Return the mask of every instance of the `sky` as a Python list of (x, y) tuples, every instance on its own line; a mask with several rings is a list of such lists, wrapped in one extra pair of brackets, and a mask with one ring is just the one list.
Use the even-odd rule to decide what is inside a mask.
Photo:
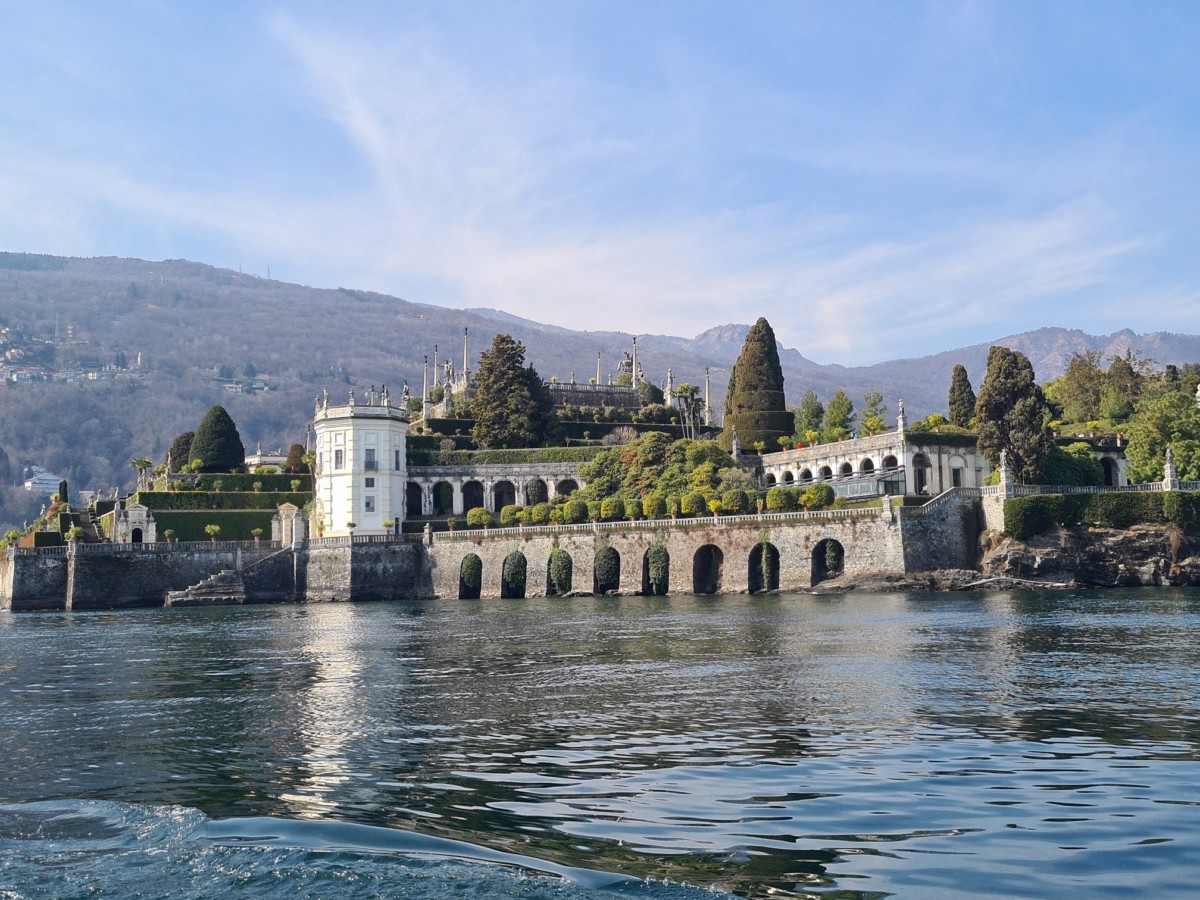
[(713, 326), (767, 316), (782, 343), (818, 362), (854, 365), (934, 353), (1041, 327), (1200, 333), (1200, 4), (1193, 2), (897, 2), (622, 2), (145, 2), (0, 2), (0, 250), (199, 261), (312, 286), (361, 288), (446, 307), (488, 307), (567, 328), (694, 336)]

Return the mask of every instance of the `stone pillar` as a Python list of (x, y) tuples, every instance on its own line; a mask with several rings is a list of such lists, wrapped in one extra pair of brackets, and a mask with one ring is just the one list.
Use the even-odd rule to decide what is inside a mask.
[(514, 486), (515, 501), (516, 505), (523, 507), (527, 505), (526, 500), (526, 481), (518, 476), (513, 482)]
[(895, 519), (893, 503), (891, 495), (885, 494), (882, 496), (881, 517), (882, 520), (889, 523), (894, 522)]
[(421, 482), (422, 506), (422, 516), (430, 516), (433, 514), (433, 484), (429, 482)]
[(1176, 468), (1173, 459), (1173, 451), (1169, 445), (1165, 451), (1164, 472), (1162, 486), (1163, 491), (1175, 491), (1179, 490), (1180, 486)]
[(463, 486), (464, 482), (462, 478), (457, 478), (450, 481), (452, 489), (452, 512), (456, 515), (462, 515), (464, 512)]
[(483, 508), (492, 513), (494, 505), (493, 488), (493, 482), (489, 480), (482, 482), (483, 490)]
[(1000, 462), (999, 466), (1000, 476), (1000, 492), (1003, 497), (1010, 499), (1016, 496), (1015, 483), (1008, 457), (1007, 450), (1002, 450), (1000, 456)]

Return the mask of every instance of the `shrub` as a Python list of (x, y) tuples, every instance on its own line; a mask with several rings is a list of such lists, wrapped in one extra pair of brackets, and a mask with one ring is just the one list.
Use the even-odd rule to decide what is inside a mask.
[(549, 523), (552, 525), (560, 525), (564, 523), (564, 515), (562, 507), (553, 507), (549, 516)]
[(518, 521), (518, 514), (523, 508), (517, 505), (506, 505), (502, 507), (499, 516), (499, 523), (501, 527), (511, 527), (516, 525)]
[(600, 504), (600, 519), (607, 522), (623, 520), (625, 516), (625, 503), (623, 499), (618, 497), (606, 497)]
[(244, 465), (245, 461), (244, 447), (236, 426), (226, 410), (221, 405), (214, 405), (206, 414), (197, 428), (189, 449), (189, 458), (192, 463), (201, 462), (200, 468), (211, 472), (232, 470)]
[(625, 518), (632, 521), (642, 518), (642, 504), (640, 500), (632, 499), (626, 499), (624, 502), (624, 510)]
[(563, 521), (567, 524), (576, 524), (588, 521), (588, 504), (581, 500), (577, 500), (573, 499), (568, 501), (562, 508)]
[(526, 589), (527, 573), (527, 560), (523, 553), (515, 551), (507, 555), (502, 564), (501, 596), (505, 598), (524, 598)]
[(680, 514), (681, 508), (680, 498), (676, 496), (668, 496), (666, 500), (667, 514), (673, 518)]
[(749, 493), (743, 490), (736, 489), (727, 491), (723, 494), (721, 500), (722, 506), (726, 514), (744, 514), (752, 511), (751, 504), (752, 502)]
[(836, 495), (832, 487), (824, 483), (814, 483), (804, 491), (802, 499), (803, 505), (809, 510), (820, 510), (828, 508), (835, 502)]
[(589, 521), (599, 521), (602, 515), (601, 502), (599, 501), (587, 501), (587, 517)]
[(772, 512), (787, 512), (796, 510), (796, 496), (793, 491), (780, 487), (773, 487), (766, 494), (766, 508)]
[(618, 552), (610, 546), (603, 546), (596, 551), (594, 566), (594, 589), (596, 594), (602, 594), (618, 590), (620, 586), (620, 558)]
[(662, 494), (655, 493), (651, 493), (642, 498), (642, 510), (643, 516), (647, 519), (659, 519), (664, 518), (667, 514), (667, 510), (666, 501)]
[(683, 516), (693, 516), (704, 515), (707, 511), (707, 504), (705, 498), (701, 493), (694, 491), (689, 491), (683, 495), (680, 501), (680, 511)]
[(477, 554), (469, 554), (462, 560), (460, 571), (459, 594), (463, 599), (478, 599), (480, 595), (482, 578), (482, 560)]
[(553, 508), (549, 502), (540, 502), (533, 506), (529, 510), (529, 522), (533, 525), (542, 525), (548, 523)]
[(548, 585), (549, 591), (552, 595), (561, 596), (569, 593), (572, 589), (573, 562), (569, 554), (560, 548), (555, 548), (550, 555), (548, 565)]
[(533, 506), (548, 501), (548, 490), (544, 482), (540, 480), (536, 480), (529, 482), (526, 486), (526, 505)]
[(486, 527), (491, 524), (492, 518), (490, 513), (484, 507), (475, 507), (466, 513), (467, 526), (474, 528), (481, 527)]
[(651, 546), (647, 552), (647, 573), (648, 579), (647, 590), (650, 596), (665, 596), (669, 588), (669, 554), (664, 545), (659, 542)]

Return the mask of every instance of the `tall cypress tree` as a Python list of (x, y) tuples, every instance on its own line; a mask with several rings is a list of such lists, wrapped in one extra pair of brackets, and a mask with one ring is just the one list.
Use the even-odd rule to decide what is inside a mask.
[(949, 408), (949, 420), (951, 424), (964, 428), (969, 427), (970, 421), (975, 415), (977, 399), (970, 382), (966, 368), (961, 364), (956, 364), (953, 368), (948, 400)]
[(765, 318), (760, 317), (748, 332), (741, 353), (732, 370), (728, 384), (723, 427), (720, 443), (724, 450), (731, 449), (733, 428), (737, 429), (741, 447), (748, 448), (758, 441), (764, 442), (768, 450), (778, 449), (778, 438), (790, 436), (794, 429), (794, 414), (786, 409), (781, 366), (774, 332)]
[(214, 405), (206, 414), (197, 428), (190, 447), (189, 462), (200, 461), (202, 472), (228, 472), (244, 465), (245, 461), (244, 447), (236, 426), (226, 410), (221, 405)]
[(1036, 383), (1031, 363), (1021, 352), (994, 345), (989, 351), (986, 376), (977, 400), (976, 409), (979, 449), (993, 465), (997, 465), (1002, 451), (1007, 451), (1010, 465), (1017, 478), (1024, 483), (1036, 483), (1041, 479), (1053, 453), (1054, 446), (1048, 425), (1049, 409), (1041, 388)]
[(553, 402), (542, 380), (532, 366), (524, 367), (525, 347), (508, 334), (496, 334), (490, 348), (482, 353), (475, 381), (475, 395), (471, 402), (475, 422), (471, 435), (480, 448), (515, 448), (540, 446), (552, 414)]

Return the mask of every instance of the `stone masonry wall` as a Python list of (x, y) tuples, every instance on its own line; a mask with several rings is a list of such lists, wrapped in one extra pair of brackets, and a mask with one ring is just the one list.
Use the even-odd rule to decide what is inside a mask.
[(969, 497), (955, 497), (942, 503), (937, 510), (925, 515), (904, 515), (900, 520), (903, 535), (904, 563), (903, 572), (910, 573), (948, 569), (971, 569), (976, 567), (978, 555), (978, 537), (983, 513), (978, 501)]
[(68, 560), (64, 554), (28, 554), (0, 559), (0, 608), (21, 611), (53, 609), (63, 609), (65, 605), (68, 576)]

